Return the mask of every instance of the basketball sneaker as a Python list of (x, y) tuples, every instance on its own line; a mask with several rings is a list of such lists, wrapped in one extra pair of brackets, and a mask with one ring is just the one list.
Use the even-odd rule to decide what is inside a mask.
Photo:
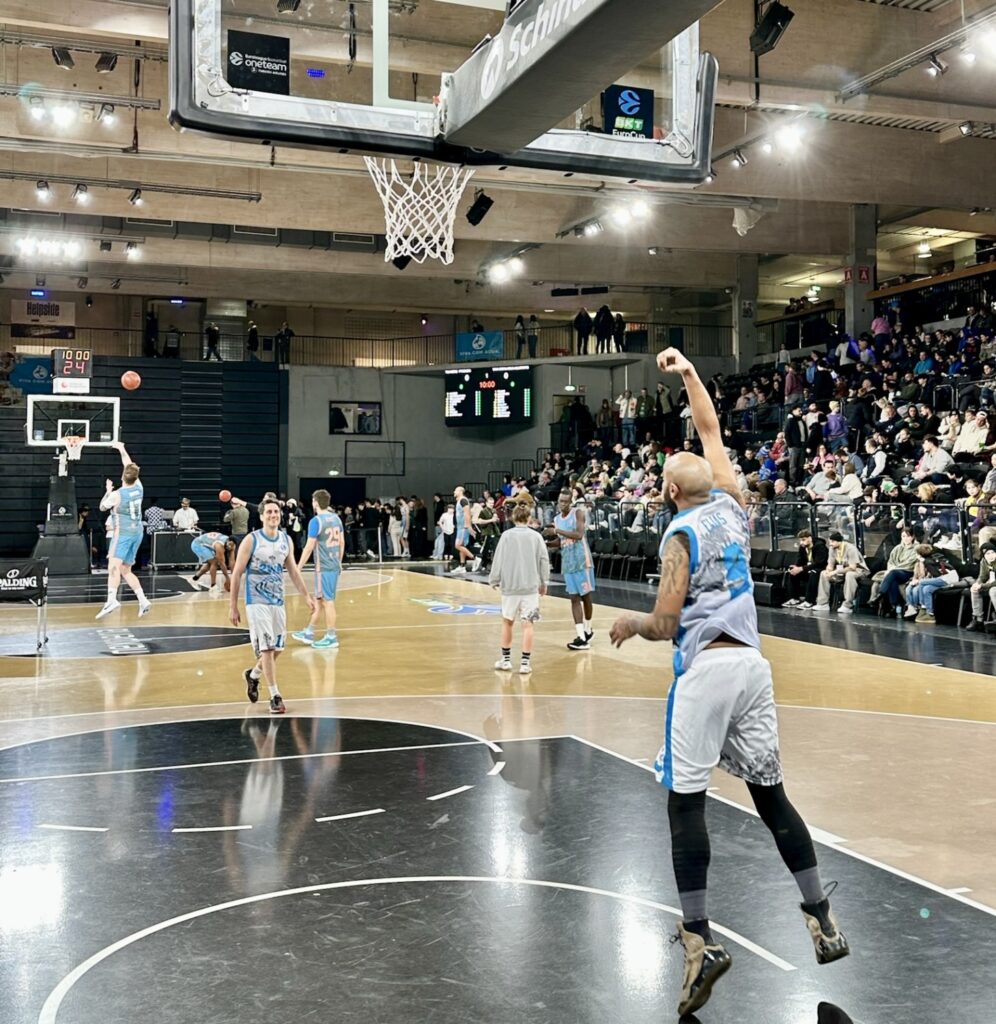
[(519, 669), (519, 675), (527, 675), (533, 672), (531, 661), (521, 661)]
[(495, 662), (494, 666), (495, 670), (506, 671), (512, 671), (513, 665), (509, 658), (501, 657)]
[(99, 620), (119, 609), (120, 609), (121, 605), (120, 601), (116, 599), (108, 599), (95, 617), (96, 620)]
[(246, 684), (247, 694), (248, 700), (252, 703), (257, 703), (259, 695), (259, 679), (252, 678), (252, 669), (246, 669), (243, 674)]
[(462, 564), (449, 571), (449, 575), (467, 575), (467, 569)]
[(147, 600), (143, 602), (140, 602), (139, 606), (138, 617), (141, 618), (148, 614), (152, 608), (152, 603)]
[(278, 693), (270, 699), (269, 704), (270, 713), (276, 715), (286, 713), (286, 708), (282, 698)]
[(586, 642), (590, 645), (594, 638), (594, 634), (593, 630), (586, 632)]
[(335, 632), (327, 632), (321, 640), (315, 641), (311, 645), (313, 649), (335, 649), (339, 647), (339, 642)]
[(470, 571), (473, 573), (477, 573), (480, 569), (482, 558), (478, 557), (473, 560)]
[(292, 637), (296, 640), (305, 644), (314, 646), (314, 633), (309, 630), (303, 630), (301, 631), (293, 632)]
[(678, 932), (673, 941), (680, 941), (684, 949), (684, 973), (682, 990), (678, 1009), (679, 1015), (691, 1014), (705, 1005), (717, 980), (731, 967), (732, 958), (722, 945), (707, 945), (702, 937), (687, 930), (679, 923)]
[(590, 650), (590, 646), (587, 637), (583, 639), (576, 637), (566, 644), (568, 650), (579, 651)]
[(845, 957), (850, 953), (849, 944), (839, 928), (829, 904), (829, 897), (837, 887), (837, 882), (831, 882), (826, 887), (827, 897), (817, 903), (804, 903), (800, 904), (815, 950), (818, 964), (826, 964)]

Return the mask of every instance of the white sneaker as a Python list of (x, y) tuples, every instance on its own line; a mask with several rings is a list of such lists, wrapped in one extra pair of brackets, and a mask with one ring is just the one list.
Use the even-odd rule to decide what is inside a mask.
[(829, 612), (829, 603), (818, 603), (812, 607), (814, 611), (821, 612)]
[(449, 575), (466, 575), (467, 571), (465, 567), (461, 565), (449, 571)]
[(507, 671), (511, 671), (513, 667), (511, 660), (503, 657), (496, 660), (494, 667), (496, 670)]
[(802, 603), (797, 599), (791, 599), (783, 603), (782, 607), (787, 608), (792, 608), (797, 607)]
[(853, 609), (851, 605), (847, 603), (843, 603), (838, 609), (838, 614), (847, 615), (853, 613)]
[(801, 601), (798, 607), (805, 610), (811, 610), (814, 608), (814, 604), (810, 602), (806, 601)]
[(371, 549), (367, 549), (367, 556), (371, 559), (375, 559), (376, 561), (377, 556)]
[(909, 619), (915, 618), (918, 614), (919, 610), (918, 606), (908, 605), (903, 615), (904, 618)]
[(481, 562), (481, 558), (477, 556), (472, 563), (470, 572), (476, 573), (480, 568)]
[(109, 599), (95, 616), (96, 620), (100, 620), (109, 614), (121, 608), (121, 604), (120, 601), (116, 599)]
[(139, 606), (138, 617), (141, 618), (148, 614), (152, 609), (152, 602), (147, 600), (140, 603)]
[(521, 675), (527, 675), (532, 673), (532, 667), (531, 662), (527, 661), (520, 662), (519, 673)]

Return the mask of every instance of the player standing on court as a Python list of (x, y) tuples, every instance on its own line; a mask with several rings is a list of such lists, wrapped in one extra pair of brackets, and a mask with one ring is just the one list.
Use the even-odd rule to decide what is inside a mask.
[(685, 951), (685, 969), (679, 1014), (693, 1013), (708, 1001), (714, 983), (730, 968), (731, 958), (710, 932), (706, 898), (710, 848), (705, 816), (706, 792), (715, 765), (744, 780), (760, 817), (773, 834), (778, 850), (800, 888), (804, 916), (820, 965), (849, 955), (849, 946), (838, 928), (823, 889), (810, 833), (784, 792), (770, 665), (762, 656), (749, 565), (750, 537), (748, 523), (711, 399), (691, 363), (674, 348), (657, 355), (659, 369), (681, 375), (705, 458), (684, 452), (667, 460), (664, 469), (665, 491), (678, 510), (662, 541), (660, 586), (654, 610), (646, 616), (622, 616), (609, 633), (616, 647), (635, 635), (654, 641), (675, 639), (674, 680), (668, 695), (664, 743), (655, 765), (658, 779), (667, 789), (673, 865), (684, 919), (677, 931)]
[(586, 515), (583, 503), (579, 501), (572, 506), (572, 492), (564, 488), (560, 493), (558, 503), (559, 514), (554, 517), (553, 530), (560, 541), (561, 555), (561, 570), (570, 600), (577, 636), (566, 645), (571, 650), (589, 650), (593, 634), (592, 626), (593, 608), (592, 593), (596, 590), (593, 563), (586, 536)]
[[(308, 526), (308, 537), (298, 563), (298, 569), (302, 570), (315, 551), (315, 595), (316, 603), (306, 629), (291, 634), (296, 640), (310, 645), (315, 649), (338, 648), (335, 599), (344, 553), (344, 530), (341, 518), (330, 509), (331, 495), (326, 489), (319, 489), (312, 494), (312, 506), (315, 514)], [(315, 629), (321, 606), (324, 606), (326, 633), (320, 640), (315, 640)]]
[[(455, 509), (455, 527), (456, 533), (454, 547), (459, 556), (460, 564), (451, 571), (452, 575), (465, 575), (467, 571), (465, 564), (467, 559), (475, 559), (469, 545), (474, 536), (471, 519), (471, 505), (465, 494), (465, 489), (459, 485), (454, 489)], [(471, 568), (476, 569), (478, 563), (474, 562)]]
[(108, 540), (108, 567), (107, 600), (95, 617), (99, 620), (121, 607), (117, 594), (122, 577), (135, 594), (139, 604), (139, 618), (145, 616), (151, 609), (151, 603), (147, 598), (139, 581), (132, 571), (143, 536), (142, 505), (144, 490), (139, 477), (139, 467), (132, 462), (123, 444), (116, 441), (112, 446), (120, 453), (122, 461), (122, 486), (116, 491), (112, 480), (106, 479), (106, 493), (100, 504), (101, 510), (110, 512), (110, 534)]
[(240, 625), (238, 600), (240, 585), (244, 575), (246, 612), (253, 648), (258, 660), (254, 667), (244, 672), (249, 702), (258, 701), (260, 676), (265, 679), (270, 697), (269, 705), (271, 714), (283, 714), (286, 709), (278, 688), (275, 664), (285, 645), (286, 621), (283, 572), (286, 568), (297, 590), (305, 597), (312, 612), (316, 609), (315, 600), (308, 592), (294, 558), (293, 546), (286, 534), (280, 529), (281, 507), (277, 499), (264, 499), (258, 509), (264, 526), (246, 537), (239, 547), (232, 579), (229, 618), (234, 625)]

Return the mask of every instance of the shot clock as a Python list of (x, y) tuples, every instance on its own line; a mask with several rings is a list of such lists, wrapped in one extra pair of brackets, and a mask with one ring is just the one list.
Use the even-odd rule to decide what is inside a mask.
[(92, 350), (85, 348), (55, 348), (52, 353), (53, 363), (53, 394), (89, 394), (92, 375)]

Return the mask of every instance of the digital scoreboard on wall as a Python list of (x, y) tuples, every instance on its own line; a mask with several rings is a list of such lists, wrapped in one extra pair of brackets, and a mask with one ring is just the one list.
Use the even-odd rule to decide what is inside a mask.
[(530, 423), (532, 418), (533, 373), (530, 366), (502, 366), (487, 368), (480, 367), (445, 371), (445, 422), (447, 426), (523, 424)]

